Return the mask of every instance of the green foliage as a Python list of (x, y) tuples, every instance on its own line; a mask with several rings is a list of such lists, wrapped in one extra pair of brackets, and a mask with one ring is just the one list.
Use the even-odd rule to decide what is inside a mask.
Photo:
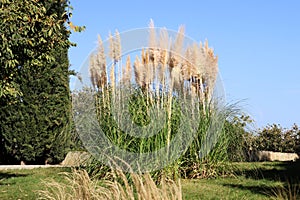
[[(181, 157), (165, 168), (161, 171), (154, 171), (152, 175), (158, 178), (163, 174), (168, 174), (175, 177), (179, 173), (185, 177), (193, 178), (202, 177), (217, 177), (221, 175), (228, 175), (232, 174), (232, 168), (229, 162), (245, 160), (247, 155), (248, 145), (245, 139), (249, 133), (246, 130), (247, 125), (252, 122), (248, 116), (240, 115), (240, 111), (233, 105), (225, 108), (222, 112), (222, 118), (226, 122), (219, 128), (221, 129), (216, 143), (207, 156), (199, 158), (199, 152), (201, 148), (202, 142), (205, 138), (208, 130), (212, 123), (214, 117), (213, 112), (213, 108), (207, 107), (208, 110), (204, 112), (200, 111), (199, 127), (192, 144), (183, 153)], [(168, 145), (168, 134), (170, 130), (171, 141), (178, 133), (178, 129), (181, 117), (180, 108), (175, 96), (173, 98), (171, 110), (167, 110), (166, 119), (170, 111), (171, 113), (170, 126), (166, 123), (161, 131), (149, 137), (134, 137), (131, 132), (126, 132), (119, 127), (113, 116), (112, 106), (116, 104), (111, 104), (108, 100), (113, 98), (110, 88), (99, 91), (95, 97), (98, 120), (102, 130), (112, 143), (120, 148), (125, 149), (126, 151), (138, 153), (153, 152)], [(140, 88), (131, 94), (128, 109), (132, 120), (137, 124), (144, 126), (149, 124), (149, 109), (156, 101), (156, 97), (149, 98)], [(82, 102), (88, 102), (84, 99), (93, 93), (87, 88), (82, 91), (73, 93), (77, 109), (74, 113), (82, 113), (81, 109), (88, 109), (80, 106)], [(102, 166), (101, 163), (95, 163), (87, 168), (92, 175), (96, 169), (97, 172), (97, 166)], [(168, 96), (160, 96), (160, 100), (167, 103), (167, 99), (161, 100)], [(199, 108), (203, 110), (203, 106), (199, 105)], [(131, 129), (127, 131), (135, 131)], [(150, 134), (145, 132), (144, 134)]]
[(251, 141), (252, 135), (251, 130), (249, 130), (249, 126), (253, 123), (253, 120), (247, 115), (235, 115), (231, 121), (226, 121), (225, 125), (226, 135), (228, 135), (229, 142), (227, 150), (230, 162), (231, 161), (246, 161), (249, 153), (249, 149), (251, 149), (253, 145), (253, 142)]
[(227, 105), (222, 112), (224, 122), (217, 139), (216, 143), (211, 150), (206, 156), (199, 158), (199, 151), (202, 145), (201, 141), (205, 138), (206, 133), (212, 122), (214, 116), (212, 111), (206, 113), (206, 115), (202, 115), (199, 125), (199, 129), (196, 137), (186, 153), (181, 159), (182, 166), (180, 168), (184, 177), (191, 178), (210, 178), (215, 177), (232, 175), (234, 167), (229, 163), (233, 161), (243, 161), (247, 160), (249, 145), (247, 142), (247, 137), (252, 134), (247, 129), (252, 122), (252, 121), (248, 115), (241, 115), (241, 111), (234, 105)]
[[(23, 161), (30, 163), (56, 163), (62, 160), (69, 148), (70, 144), (71, 110), (71, 103), (69, 87), (69, 65), (67, 53), (70, 43), (68, 39), (70, 32), (66, 29), (65, 24), (67, 17), (65, 10), (68, 6), (67, 1), (1, 1), (1, 20), (6, 23), (1, 23), (2, 48), (0, 60), (2, 69), (0, 73), (1, 79), (13, 83), (18, 86), (18, 94), (2, 96), (0, 99), (1, 106), (0, 111), (0, 135), (1, 143), (0, 150), (2, 154), (1, 161), (8, 163), (16, 163)], [(15, 61), (15, 65), (8, 63), (9, 59)], [(9, 80), (4, 77), (11, 77)], [(3, 94), (9, 94), (4, 91)]]
[(50, 179), (54, 179), (60, 182), (65, 182), (64, 176), (61, 174), (67, 172), (71, 172), (71, 168), (53, 167), (49, 168), (24, 169), (7, 170), (0, 171), (0, 200), (14, 199), (31, 200), (39, 198), (37, 191), (42, 189), (46, 189), (45, 185), (41, 184), (41, 181), (44, 180), (46, 181)]
[(273, 124), (273, 125), (265, 127), (259, 134), (258, 141), (258, 149), (260, 150), (277, 151), (282, 152), (283, 150), (283, 148), (281, 144), (282, 142), (282, 128), (279, 126), (275, 124)]
[[(103, 92), (99, 92), (97, 98), (97, 104), (96, 106), (98, 110), (99, 123), (102, 129), (106, 136), (108, 138), (116, 145), (121, 148), (131, 152), (141, 153), (146, 152), (153, 152), (158, 149), (165, 147), (167, 144), (168, 130), (171, 130), (171, 140), (176, 134), (176, 130), (179, 125), (179, 118), (178, 102), (173, 98), (172, 104), (170, 124), (170, 129), (166, 123), (160, 131), (152, 136), (148, 137), (136, 137), (132, 135), (134, 133), (125, 132), (119, 128), (117, 123), (113, 117), (112, 108), (113, 104), (108, 104), (105, 102), (106, 94), (109, 94), (109, 98), (113, 98), (110, 90)], [(129, 105), (128, 107), (131, 118), (137, 125), (142, 126), (147, 126), (151, 121), (149, 113), (149, 109), (153, 106), (155, 100), (151, 100), (141, 89), (136, 89), (135, 93), (130, 96)], [(146, 135), (152, 133), (144, 132), (139, 134)], [(161, 98), (165, 98), (165, 102), (167, 102), (166, 97), (162, 96)], [(134, 131), (132, 128), (130, 131)], [(168, 105), (164, 105), (165, 107)]]
[(259, 131), (257, 136), (256, 137), (256, 146), (258, 150), (274, 151), (281, 152), (299, 152), (300, 142), (300, 132), (299, 128), (295, 123), (292, 128), (288, 129), (283, 129), (280, 125), (274, 124), (267, 126), (260, 130)]
[[(22, 160), (28, 162), (43, 163), (48, 159), (53, 162), (57, 162), (63, 159), (69, 143), (71, 108), (68, 84), (68, 61), (64, 63), (53, 63), (50, 66), (31, 69), (20, 69), (20, 73), (17, 80), (20, 84), (20, 88), (23, 93), (15, 103), (10, 105), (8, 104), (2, 107), (0, 112), (1, 124), (1, 131), (4, 142), (4, 151), (7, 155), (5, 157), (7, 161), (13, 162)], [(67, 56), (65, 51), (63, 57)]]
[[(0, 75), (0, 98), (8, 98), (8, 96), (16, 96), (20, 95), (19, 85), (16, 80), (19, 66), (35, 67), (42, 66), (46, 63), (51, 63), (55, 58), (51, 50), (59, 46), (62, 48), (67, 48), (72, 44), (68, 38), (70, 31), (63, 30), (62, 25), (63, 24), (69, 21), (70, 12), (65, 10), (69, 7), (69, 1), (65, 0), (39, 1), (25, 0), (21, 1), (15, 0), (0, 0), (0, 64), (1, 68)], [(80, 31), (84, 28), (82, 27), (78, 27), (71, 24), (69, 28)], [(65, 8), (57, 11), (60, 7)]]

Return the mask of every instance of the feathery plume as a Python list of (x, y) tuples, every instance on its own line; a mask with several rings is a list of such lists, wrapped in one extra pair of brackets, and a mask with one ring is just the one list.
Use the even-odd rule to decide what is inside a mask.
[(89, 67), (90, 77), (92, 84), (94, 88), (97, 87), (97, 75), (95, 67), (95, 55), (93, 54), (91, 54), (89, 58)]
[(192, 51), (190, 47), (189, 46), (186, 50), (185, 55), (185, 60), (183, 61), (182, 68), (182, 75), (184, 80), (189, 80), (191, 76), (194, 66), (195, 62), (194, 63), (194, 58), (192, 56)]
[(121, 40), (120, 35), (117, 29), (115, 32), (115, 41), (114, 39), (115, 45), (115, 60), (118, 61), (120, 60), (121, 56)]
[(158, 71), (157, 72), (158, 79), (164, 86), (165, 80), (165, 72), (168, 62), (169, 56), (168, 58), (169, 46), (169, 38), (168, 33), (166, 29), (167, 28), (164, 28), (160, 30), (159, 48), (160, 55), (159, 56), (159, 61), (160, 67)]
[(206, 70), (207, 78), (206, 76), (207, 84), (207, 89), (206, 94), (208, 102), (209, 101), (211, 100), (213, 91), (217, 77), (218, 71), (218, 67), (217, 63), (218, 57), (216, 56), (214, 56), (212, 48), (207, 50), (206, 61), (207, 66)]
[(149, 58), (155, 67), (159, 66), (158, 65), (159, 59), (159, 51), (157, 47), (156, 34), (153, 20), (151, 18), (149, 25)]
[(110, 32), (109, 33), (109, 57), (113, 60), (114, 60), (115, 54), (115, 44), (114, 39)]
[(145, 59), (143, 63), (144, 65), (148, 65), (150, 63), (149, 56), (149, 51), (150, 50), (146, 49), (145, 54)]
[(184, 38), (184, 33), (185, 31), (184, 26), (180, 26), (178, 30), (178, 31), (175, 41), (174, 45), (172, 50), (177, 54), (181, 55), (182, 53)]
[(145, 64), (146, 63), (146, 59), (145, 50), (143, 47), (141, 54), (142, 63)]
[(109, 35), (109, 41), (110, 47), (109, 45), (110, 49), (109, 47), (110, 50), (109, 55), (110, 57), (113, 61), (115, 63), (119, 61), (121, 57), (121, 40), (119, 32), (116, 29), (115, 36), (114, 38), (111, 34), (110, 32)]
[(144, 87), (145, 86), (144, 81), (144, 75), (143, 70), (141, 65), (142, 65), (140, 61), (138, 56), (136, 56), (134, 63), (134, 67), (135, 81), (140, 87)]
[[(151, 18), (149, 25), (149, 48), (142, 49), (140, 57), (136, 56), (132, 70), (131, 65), (130, 56), (127, 57), (126, 66), (120, 69), (122, 73), (121, 82), (130, 84), (132, 73), (131, 71), (134, 70), (134, 76), (136, 84), (143, 88), (147, 88), (152, 84), (157, 84), (156, 89), (157, 96), (159, 96), (159, 90), (161, 86), (167, 88), (171, 93), (172, 88), (181, 89), (184, 87), (184, 81), (191, 81), (188, 85), (193, 88), (186, 88), (194, 94), (198, 95), (201, 100), (207, 102), (210, 100), (217, 77), (218, 71), (218, 57), (214, 55), (213, 49), (209, 47), (207, 39), (204, 43), (196, 44), (186, 47), (184, 45), (184, 27), (180, 25), (175, 40), (171, 43), (167, 30), (165, 28), (160, 30), (159, 40), (158, 41), (153, 21)], [(93, 86), (99, 88), (107, 84), (106, 60), (102, 41), (100, 36), (98, 36), (98, 47), (96, 55), (92, 54), (90, 58), (90, 73)], [(115, 87), (116, 78), (115, 76), (116, 64), (121, 59), (121, 40), (119, 32), (116, 29), (114, 38), (109, 32), (109, 56), (113, 62), (109, 74), (110, 86)]]
[(160, 59), (159, 61), (162, 66), (165, 66), (167, 63), (168, 59), (169, 43), (169, 38), (167, 30), (164, 27), (162, 30), (161, 28), (160, 35), (159, 45), (160, 55)]
[(153, 49), (157, 47), (156, 40), (156, 34), (153, 20), (151, 19), (150, 18), (149, 29), (149, 48), (153, 48)]
[(106, 66), (106, 59), (105, 57), (103, 43), (100, 35), (98, 35), (98, 45), (96, 59), (97, 74), (98, 78), (97, 83), (98, 88), (103, 88), (105, 84), (106, 86), (107, 81)]
[(183, 87), (183, 81), (182, 74), (180, 66), (179, 67), (178, 65), (174, 67), (171, 72), (171, 78), (173, 86), (174, 89), (181, 90)]
[(170, 54), (169, 63), (168, 63), (171, 68), (175, 67), (176, 66), (181, 63), (181, 59), (183, 50), (184, 32), (184, 27), (182, 26), (180, 26), (177, 34), (176, 37), (174, 44), (172, 45)]
[(154, 72), (154, 66), (150, 63), (149, 56), (150, 52), (149, 51), (151, 50), (147, 50), (146, 53), (146, 58), (148, 58), (144, 64), (144, 80), (147, 88), (152, 82), (153, 82), (155, 73)]
[(115, 67), (114, 62), (111, 66), (110, 73), (110, 82), (112, 90), (114, 90), (115, 84)]
[(126, 65), (124, 69), (123, 67), (123, 73), (122, 82), (126, 84), (130, 84), (131, 78), (131, 64), (130, 57), (129, 55), (127, 56)]
[(105, 63), (105, 58), (106, 60), (105, 56), (103, 44), (102, 39), (100, 35), (98, 35), (98, 46), (97, 51), (98, 49), (98, 55), (97, 53), (98, 57), (98, 61), (102, 62), (101, 63), (101, 64), (104, 63)]

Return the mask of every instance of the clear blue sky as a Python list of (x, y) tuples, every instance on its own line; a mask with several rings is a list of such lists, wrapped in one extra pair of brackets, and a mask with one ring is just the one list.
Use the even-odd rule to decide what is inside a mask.
[(228, 101), (232, 103), (240, 100), (244, 100), (240, 105), (256, 122), (256, 127), (259, 128), (268, 124), (278, 123), (285, 127), (290, 127), (294, 123), (300, 124), (300, 11), (300, 1), (296, 0), (285, 1), (273, 0), (236, 1), (231, 0), (223, 1), (203, 1), (199, 0), (169, 1), (160, 0), (142, 1), (124, 1), (74, 0), (70, 2), (74, 8), (72, 21), (77, 25), (86, 25), (86, 32), (71, 34), (71, 40), (77, 43), (77, 47), (70, 49), (69, 54), (72, 69), (78, 70), (89, 54), (96, 46), (97, 34), (100, 34), (105, 39), (110, 31), (114, 32), (116, 28), (120, 32), (132, 29), (146, 27), (151, 17), (154, 21), (156, 26), (176, 30), (180, 24), (185, 25), (187, 35), (198, 41), (208, 40), (210, 46), (214, 48), (215, 52), (219, 57), (219, 67)]

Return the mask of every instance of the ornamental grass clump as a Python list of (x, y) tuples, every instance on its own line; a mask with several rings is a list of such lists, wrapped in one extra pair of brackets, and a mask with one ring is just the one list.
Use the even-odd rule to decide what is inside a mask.
[[(234, 106), (218, 107), (218, 99), (213, 99), (218, 76), (218, 58), (214, 53), (213, 49), (209, 47), (207, 39), (204, 43), (185, 44), (184, 26), (180, 26), (174, 38), (166, 29), (160, 29), (158, 33), (151, 19), (149, 26), (149, 35), (148, 46), (141, 48), (139, 52), (122, 54), (121, 35), (117, 30), (114, 36), (109, 33), (108, 44), (109, 52), (106, 57), (104, 45), (99, 35), (97, 50), (90, 55), (89, 69), (92, 86), (95, 91), (97, 118), (103, 132), (112, 144), (125, 151), (139, 154), (152, 152), (167, 147), (166, 154), (173, 158), (170, 147), (174, 138), (180, 139), (184, 144), (187, 134), (194, 130), (186, 124), (198, 123), (192, 143), (180, 153), (182, 155), (172, 161), (179, 163), (179, 170), (188, 177), (209, 177), (211, 173), (214, 178), (219, 174), (226, 174), (226, 168), (229, 172), (233, 171), (228, 167), (228, 149), (232, 142), (235, 136), (223, 126), (223, 122), (238, 114)], [(184, 116), (182, 107), (187, 106), (189, 115)], [(180, 133), (182, 126), (187, 126), (185, 130)], [(202, 174), (209, 174), (208, 176)]]

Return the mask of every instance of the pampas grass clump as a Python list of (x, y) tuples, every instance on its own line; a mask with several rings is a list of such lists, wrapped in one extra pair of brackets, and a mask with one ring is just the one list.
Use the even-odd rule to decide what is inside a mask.
[[(109, 34), (109, 51), (106, 58), (101, 38), (99, 35), (97, 51), (90, 56), (89, 69), (92, 86), (95, 91), (96, 104), (98, 121), (107, 138), (111, 140), (113, 144), (127, 151), (137, 153), (154, 152), (162, 148), (167, 147), (166, 155), (171, 155), (170, 145), (177, 133), (181, 122), (192, 121), (199, 121), (199, 127), (192, 143), (180, 154), (184, 155), (179, 159), (181, 172), (190, 178), (215, 177), (226, 173), (228, 157), (228, 147), (230, 143), (230, 136), (222, 126), (212, 152), (210, 146), (206, 148), (204, 143), (209, 127), (214, 125), (236, 114), (234, 108), (228, 107), (223, 111), (221, 116), (218, 115), (220, 111), (217, 107), (217, 102), (213, 98), (218, 72), (218, 57), (214, 54), (214, 50), (210, 48), (207, 40), (203, 43), (185, 44), (184, 27), (180, 26), (175, 38), (170, 37), (167, 29), (160, 29), (158, 34), (151, 19), (149, 26), (149, 32), (148, 47), (144, 47), (139, 53), (134, 53), (135, 58), (129, 57), (133, 54), (126, 55), (126, 62), (122, 62), (121, 35), (116, 31), (114, 35)], [(156, 118), (152, 121), (156, 127), (162, 127), (159, 131), (154, 128), (146, 129), (150, 122), (151, 111)], [(188, 119), (182, 112), (184, 105), (191, 111)], [(136, 127), (142, 127), (140, 132), (143, 137), (135, 137)], [(205, 148), (204, 159), (198, 153)], [(187, 127), (186, 133), (194, 131), (191, 127)], [(180, 139), (185, 142), (185, 135), (181, 134)], [(158, 126), (160, 121), (164, 122), (162, 126)], [(125, 100), (129, 104), (122, 104)], [(121, 123), (125, 128), (119, 127)]]

